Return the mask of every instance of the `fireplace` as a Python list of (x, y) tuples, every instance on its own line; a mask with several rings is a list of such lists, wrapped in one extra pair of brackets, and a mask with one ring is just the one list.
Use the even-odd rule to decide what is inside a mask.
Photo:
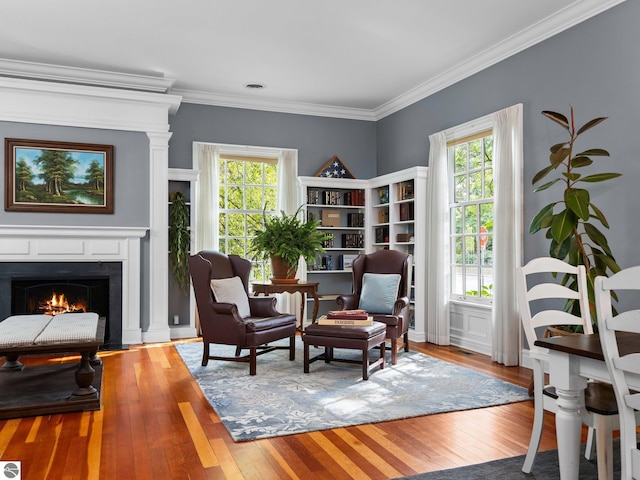
[(101, 317), (106, 317), (108, 322), (109, 308), (108, 310), (109, 278), (81, 278), (59, 279), (38, 278), (34, 280), (13, 280), (11, 297), (12, 303), (12, 315), (25, 314), (41, 314), (54, 316), (65, 313), (74, 313), (95, 312)]
[(54, 315), (66, 312), (75, 312), (90, 311), (106, 318), (105, 339), (105, 349), (122, 348), (122, 262), (17, 262), (15, 263), (2, 263), (0, 274), (0, 318), (5, 318), (11, 315), (30, 314), (39, 314)]

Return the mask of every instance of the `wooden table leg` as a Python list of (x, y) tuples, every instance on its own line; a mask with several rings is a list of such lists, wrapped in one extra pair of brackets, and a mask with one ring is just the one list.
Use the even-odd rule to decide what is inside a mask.
[(302, 332), (304, 329), (304, 320), (305, 316), (304, 316), (306, 300), (306, 295), (304, 292), (300, 292), (301, 297), (300, 318), (300, 323), (299, 330)]
[(82, 352), (80, 365), (75, 373), (75, 377), (78, 388), (72, 393), (71, 400), (75, 398), (82, 399), (86, 398), (87, 395), (97, 395), (97, 390), (92, 385), (95, 375), (95, 371), (91, 365), (92, 352)]
[(20, 371), (24, 369), (24, 365), (18, 360), (19, 355), (15, 354), (6, 355), (6, 361), (3, 365), (0, 371)]
[(316, 323), (319, 306), (319, 298), (316, 290), (314, 289), (313, 293), (312, 291), (312, 296), (314, 300), (314, 306), (312, 319), (312, 323)]

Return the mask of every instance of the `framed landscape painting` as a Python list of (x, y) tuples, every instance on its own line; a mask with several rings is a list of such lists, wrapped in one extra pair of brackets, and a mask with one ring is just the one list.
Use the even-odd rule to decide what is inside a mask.
[(5, 211), (16, 211), (68, 213), (113, 213), (113, 145), (105, 145), (21, 139), (5, 139)]

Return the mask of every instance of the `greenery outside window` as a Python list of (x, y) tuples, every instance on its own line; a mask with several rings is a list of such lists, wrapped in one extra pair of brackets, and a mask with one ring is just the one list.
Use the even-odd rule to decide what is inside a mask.
[(451, 239), (451, 299), (491, 303), (493, 291), (493, 235), (494, 213), (493, 139), (491, 130), (468, 137), (449, 142), (447, 150), (448, 154), (451, 188), (450, 211)]
[[(252, 258), (249, 252), (251, 233), (254, 226), (262, 224), (263, 209), (268, 214), (277, 214), (278, 175), (276, 158), (229, 155), (220, 155), (217, 166), (218, 178), (218, 250), (227, 254), (235, 254), (248, 259)], [(266, 281), (272, 276), (269, 262), (252, 260), (251, 280)]]

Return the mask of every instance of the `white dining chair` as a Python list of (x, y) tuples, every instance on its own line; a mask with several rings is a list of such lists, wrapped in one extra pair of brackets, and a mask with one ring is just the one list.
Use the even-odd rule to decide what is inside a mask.
[(619, 292), (626, 290), (633, 290), (636, 296), (640, 293), (640, 265), (622, 270), (608, 278), (604, 277), (596, 277), (594, 286), (600, 339), (605, 359), (612, 381), (618, 405), (620, 420), (621, 480), (640, 479), (640, 451), (637, 444), (637, 438), (638, 416), (640, 412), (640, 393), (630, 390), (628, 382), (631, 376), (636, 376), (636, 386), (640, 376), (640, 352), (620, 355), (617, 332), (629, 332), (640, 334), (640, 309), (632, 309), (621, 312), (617, 307), (617, 314), (613, 314), (611, 295), (612, 291)]
[[(548, 327), (566, 325), (582, 326), (583, 333), (592, 334), (593, 330), (588, 302), (586, 272), (584, 266), (574, 266), (558, 259), (547, 257), (540, 257), (530, 261), (524, 266), (519, 268), (516, 277), (516, 289), (521, 320), (530, 352), (534, 381), (534, 420), (528, 449), (522, 469), (526, 474), (531, 472), (540, 443), (544, 422), (544, 411), (557, 412), (555, 387), (545, 384), (545, 365), (548, 361), (549, 353), (547, 349), (535, 346), (534, 342), (547, 331)], [(590, 427), (584, 456), (591, 460), (593, 453), (593, 439), (595, 430), (598, 471), (599, 479), (612, 478), (612, 432), (617, 419), (617, 407), (611, 386), (599, 383), (588, 382), (584, 397), (586, 407), (582, 413), (583, 422)], [(580, 316), (565, 310), (567, 300), (574, 300), (579, 303)], [(573, 276), (566, 286), (562, 285), (558, 277)], [(601, 399), (608, 396), (609, 402), (592, 403), (590, 399)]]

